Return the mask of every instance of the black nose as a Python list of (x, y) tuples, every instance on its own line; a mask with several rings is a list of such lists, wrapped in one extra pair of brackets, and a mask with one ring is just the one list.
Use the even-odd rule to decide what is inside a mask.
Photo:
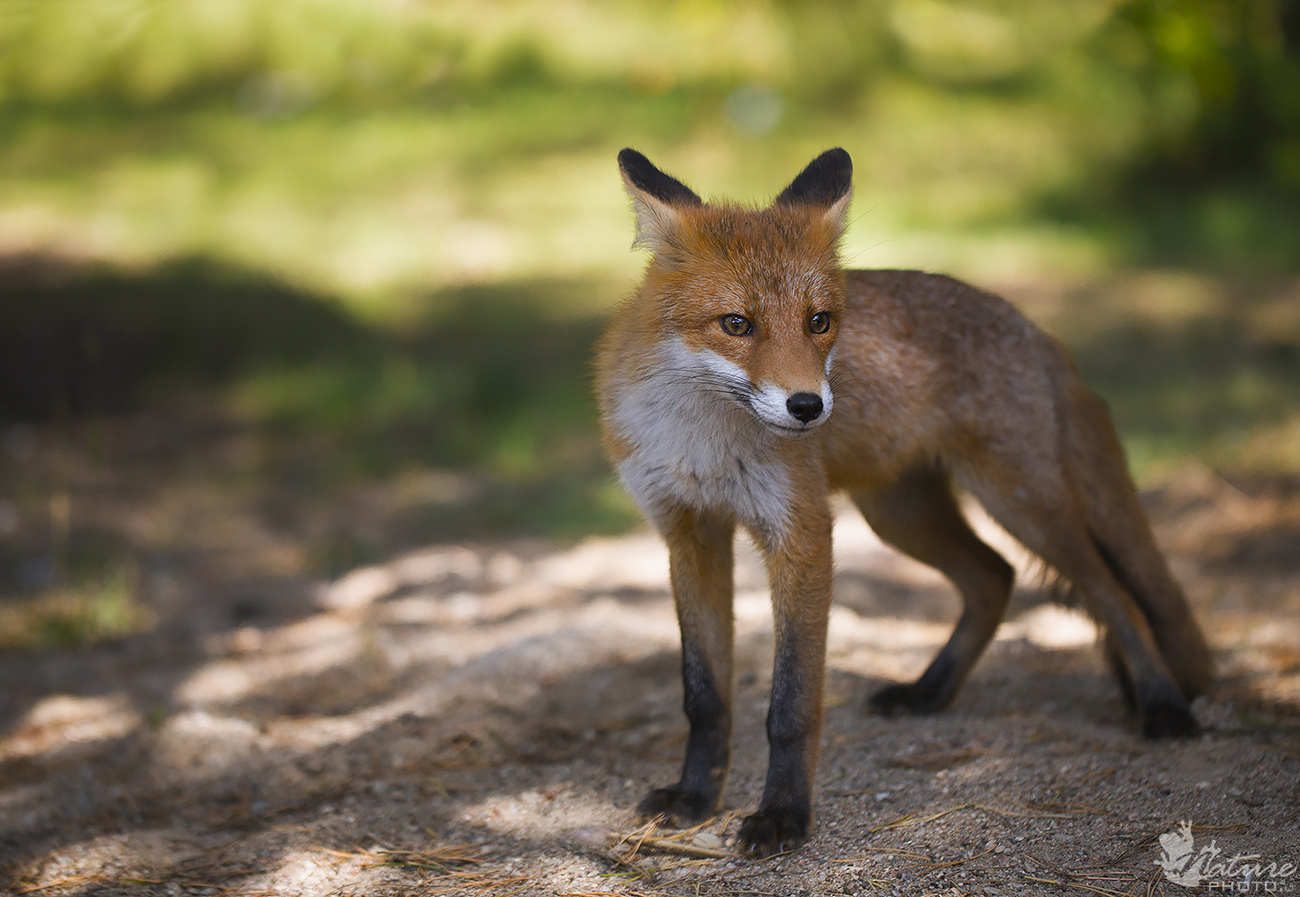
[(787, 408), (790, 414), (803, 423), (808, 423), (816, 419), (822, 413), (823, 403), (819, 395), (805, 392), (799, 392), (790, 396), (787, 401)]

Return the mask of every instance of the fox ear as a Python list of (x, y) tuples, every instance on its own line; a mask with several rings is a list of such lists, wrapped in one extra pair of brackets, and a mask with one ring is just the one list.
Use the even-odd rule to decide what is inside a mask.
[(679, 208), (703, 205), (701, 198), (679, 181), (659, 170), (641, 153), (627, 147), (618, 154), (618, 162), (627, 192), (632, 201), (636, 218), (636, 235), (632, 247), (657, 250), (668, 241), (677, 221)]
[(848, 153), (842, 148), (834, 148), (824, 152), (813, 160), (808, 165), (775, 200), (775, 205), (804, 205), (824, 207), (826, 216), (842, 228), (852, 192), (852, 162)]

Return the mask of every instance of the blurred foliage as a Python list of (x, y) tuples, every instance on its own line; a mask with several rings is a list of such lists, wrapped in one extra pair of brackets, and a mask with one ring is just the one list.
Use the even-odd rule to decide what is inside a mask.
[(1300, 4), (1279, 0), (1243, 3), (1232, 0), (1200, 0), (1175, 3), (1146, 0), (1123, 6), (1103, 35), (1103, 45), (1120, 65), (1123, 75), (1138, 85), (1147, 99), (1147, 135), (1133, 169), (1134, 183), (1149, 194), (1206, 184), (1247, 183), (1270, 186), (1292, 198), (1300, 196), (1300, 17)]
[[(250, 481), (324, 495), (340, 484), (436, 471), (410, 524), (437, 539), (507, 531), (569, 536), (624, 526), (634, 517), (598, 456), (586, 366), (601, 318), (634, 281), (641, 260), (629, 252), (630, 224), (613, 163), (618, 148), (634, 144), (708, 195), (770, 197), (820, 148), (844, 144), (857, 162), (857, 202), (845, 254), (857, 266), (912, 265), (1007, 283), (1030, 276), (1078, 278), (1122, 266), (1188, 266), (1208, 274), (1293, 276), (1300, 248), (1300, 4), (1291, 0), (797, 0), (667, 2), (364, 0), (5, 0), (0, 5), (0, 424), (113, 415), (177, 401), (220, 408), (265, 438)], [(1276, 463), (1284, 450), (1258, 447), (1253, 431), (1295, 435), (1292, 382), (1300, 382), (1292, 340), (1226, 326), (1256, 316), (1249, 296), (1194, 322), (1149, 324), (1114, 310), (1101, 334), (1075, 323), (1060, 331), (1115, 405), (1142, 469), (1192, 454), (1217, 463)], [(355, 559), (366, 552), (346, 546), (320, 555)]]
[(97, 579), (89, 579), (43, 592), (19, 601), (0, 603), (0, 649), (34, 650), (68, 648), (105, 640), (146, 629), (152, 624), (152, 613), (136, 594), (128, 571), (117, 569)]
[(1097, 36), (1098, 60), (1114, 63), (1113, 73), (1140, 96), (1141, 140), (1108, 171), (1098, 170), (1093, 180), (1099, 189), (1093, 196), (1059, 197), (1062, 206), (1095, 222), (1103, 215), (1126, 219), (1117, 231), (1130, 249), (1125, 261), (1169, 261), (1200, 266), (1285, 270), (1294, 269), (1300, 248), (1293, 210), (1300, 199), (1300, 4), (1290, 0), (1240, 3), (1233, 0), (1138, 0), (1120, 5)]
[[(356, 213), (357, 190), (378, 190), (377, 200), (404, 193), (416, 177), (434, 173), (425, 190), (441, 194), (410, 214), (463, 218), (506, 193), (538, 190), (508, 171), (508, 161), (602, 160), (584, 167), (586, 178), (607, 170), (609, 149), (626, 142), (694, 149), (678, 156), (712, 155), (705, 174), (722, 174), (722, 187), (752, 190), (756, 172), (783, 171), (811, 150), (835, 139), (851, 146), (866, 176), (861, 192), (879, 198), (898, 227), (984, 226), (1035, 217), (1036, 206), (1098, 217), (1132, 211), (1139, 200), (1187, 204), (1187, 192), (1224, 187), (1293, 200), (1300, 194), (1300, 38), (1295, 1), (1253, 0), (877, 0), (739, 4), (727, 0), (690, 0), (647, 8), (642, 3), (432, 3), (418, 0), (9, 0), (0, 6), (0, 108), (8, 121), (3, 147), (9, 177), (80, 183), (98, 168), (100, 191), (171, 193), (169, 205), (190, 204), (227, 234), (191, 233), (191, 250), (233, 251), (247, 260), (309, 269), (307, 234), (275, 259), (251, 259), (232, 229), (252, 217), (256, 198), (308, 204), (317, 191)], [(372, 279), (417, 269), (416, 253), (363, 212), (350, 234), (333, 234), (381, 270)], [(164, 252), (165, 235), (149, 233), (126, 202), (126, 228)], [(1226, 249), (1249, 257), (1249, 239)], [(183, 221), (182, 231), (203, 230), (203, 221)]]
[(659, 5), (571, 0), (463, 4), (401, 0), (170, 0), (9, 0), (0, 7), (0, 107), (7, 122), (0, 145), (11, 200), (0, 207), (0, 229), (25, 229), (49, 240), (63, 234), (111, 255), (215, 254), (350, 292), (506, 274), (629, 270), (622, 241), (602, 240), (622, 214), (610, 157), (623, 142), (644, 145), (723, 191), (749, 194), (829, 142), (847, 144), (860, 162), (859, 192), (873, 211), (851, 242), (891, 261), (934, 261), (926, 233), (975, 247), (938, 261), (969, 264), (1011, 238), (1041, 260), (1201, 261), (1289, 268), (1298, 232), (1285, 206), (1300, 196), (1300, 17), (1295, 0), (1056, 0), (827, 0), (750, 3), (688, 0)]

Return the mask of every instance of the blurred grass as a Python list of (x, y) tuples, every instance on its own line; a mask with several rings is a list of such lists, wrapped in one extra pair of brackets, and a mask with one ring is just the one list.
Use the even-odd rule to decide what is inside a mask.
[[(1223, 467), (1292, 468), (1300, 439), (1295, 279), (1300, 253), (1300, 77), (1294, 4), (1188, 0), (790, 2), (493, 2), (10, 0), (0, 5), (0, 422), (12, 446), (32, 427), (94, 442), (95, 423), (150, 409), (199, 408), (257, 436), (258, 451), (221, 488), (307, 509), (287, 516), (306, 528), (351, 488), (395, 483), (389, 526), (364, 535), (340, 523), (306, 552), (323, 573), (383, 553), (405, 539), (456, 540), (512, 533), (567, 538), (627, 527), (635, 518), (596, 448), (587, 364), (604, 313), (632, 287), (642, 261), (629, 252), (630, 222), (613, 163), (618, 148), (634, 144), (705, 193), (760, 201), (772, 195), (820, 148), (846, 145), (857, 163), (857, 197), (845, 254), (855, 266), (941, 269), (986, 283), (1098, 283), (1117, 270), (1194, 271), (1193, 277), (1138, 274), (1107, 303), (1091, 288), (1065, 292), (1066, 310), (1038, 309), (1113, 405), (1140, 475), (1158, 474), (1189, 458)], [(45, 497), (30, 483), (69, 481), (67, 472), (33, 475), (8, 452), (0, 484), (19, 524), (7, 565), (16, 570), (42, 539), (27, 532)], [(1169, 294), (1218, 297), (1189, 318), (1162, 305)]]
[(63, 649), (100, 641), (143, 630), (151, 625), (154, 615), (140, 599), (131, 583), (131, 571), (119, 568), (95, 578), (88, 578), (0, 604), (0, 649), (50, 650)]
[[(998, 272), (1022, 266), (1077, 267), (1107, 262), (1204, 261), (1207, 245), (1216, 264), (1289, 266), (1298, 231), (1291, 215), (1259, 213), (1280, 184), (1300, 186), (1300, 145), (1293, 130), (1270, 137), (1254, 182), (1220, 184), (1204, 198), (1170, 187), (1130, 209), (1124, 170), (1155, 154), (1205, 166), (1188, 147), (1222, 91), (1213, 62), (1252, 33), (1223, 3), (939, 2), (749, 4), (696, 0), (649, 11), (635, 4), (494, 2), (474, 5), (308, 0), (278, 4), (78, 0), (11, 0), (0, 9), (0, 98), (6, 124), (0, 136), (0, 231), (7, 245), (56, 247), (136, 264), (198, 254), (277, 274), (383, 316), (413, 290), (439, 284), (534, 276), (630, 275), (625, 210), (610, 160), (621, 145), (635, 143), (711, 192), (761, 199), (827, 143), (848, 145), (859, 164), (859, 206), (849, 250), (871, 264), (916, 264)], [(1295, 65), (1284, 60), (1263, 73), (1293, 84)]]

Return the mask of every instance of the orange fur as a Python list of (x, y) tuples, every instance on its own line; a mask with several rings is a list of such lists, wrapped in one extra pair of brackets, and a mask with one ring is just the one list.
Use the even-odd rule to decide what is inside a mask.
[(992, 516), (1075, 587), (1106, 630), (1110, 657), (1148, 736), (1183, 735), (1197, 730), (1186, 701), (1209, 686), (1212, 666), (1204, 638), (1152, 537), (1104, 405), (1086, 388), (1064, 349), (1003, 300), (949, 278), (910, 271), (842, 271), (836, 250), (849, 198), (850, 162), (841, 149), (821, 155), (766, 209), (706, 203), (637, 154), (624, 150), (619, 162), (638, 218), (637, 244), (653, 252), (641, 289), (617, 311), (600, 346), (597, 383), (606, 446), (620, 476), (669, 545), (675, 602), (682, 628), (684, 682), (691, 735), (681, 781), (647, 796), (642, 812), (695, 819), (718, 809), (729, 761), (731, 649), (731, 537), (737, 525), (748, 530), (765, 555), (772, 591), (777, 649), (768, 730), (771, 753), (763, 799), (740, 830), (743, 847), (761, 855), (797, 844), (807, 836), (820, 733), (824, 659), (832, 577), (830, 493), (845, 489), (882, 539), (945, 573), (963, 597), (964, 610), (948, 643), (917, 682), (888, 687), (873, 699), (878, 710), (925, 712), (949, 703), (1001, 621), (1012, 586), (1012, 568), (972, 532), (954, 499), (954, 483), (975, 494)]

